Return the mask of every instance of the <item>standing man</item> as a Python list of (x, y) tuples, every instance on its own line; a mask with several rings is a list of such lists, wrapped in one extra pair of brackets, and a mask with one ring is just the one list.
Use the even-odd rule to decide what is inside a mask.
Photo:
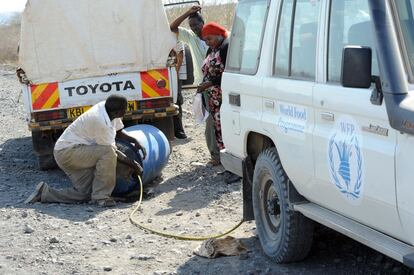
[[(198, 85), (203, 81), (203, 75), (201, 69), (202, 65), (207, 53), (208, 47), (203, 40), (201, 36), (201, 32), (204, 25), (204, 20), (200, 13), (202, 7), (198, 6), (193, 6), (186, 12), (179, 17), (170, 24), (170, 30), (178, 35), (178, 40), (185, 43), (189, 46), (192, 55), (194, 72), (194, 83)], [(215, 135), (214, 124), (211, 114), (206, 121), (205, 135), (207, 146), (211, 155), (211, 159), (209, 163), (213, 165), (220, 165), (220, 157)], [(183, 21), (188, 18), (190, 30), (180, 27)], [(205, 93), (204, 96), (205, 102), (208, 102), (208, 97)]]
[[(56, 190), (50, 187), (44, 182), (39, 183), (34, 193), (32, 193), (26, 201), (26, 203), (42, 202), (50, 203), (54, 202), (63, 203), (78, 203), (90, 201), (104, 207), (114, 206), (115, 202), (110, 196), (115, 186), (116, 180), (116, 176), (117, 154), (122, 154), (124, 162), (126, 157), (116, 149), (115, 138), (122, 139), (133, 144), (137, 150), (141, 151), (144, 159), (146, 156), (146, 151), (136, 139), (130, 136), (122, 130), (124, 126), (122, 120), (127, 108), (127, 100), (124, 96), (112, 95), (105, 100), (95, 105), (89, 110), (76, 119), (63, 133), (56, 143), (54, 150), (54, 156), (58, 165), (68, 176), (72, 180), (73, 187), (68, 189), (60, 190)], [(138, 174), (142, 174), (142, 169), (138, 163), (127, 158), (126, 161), (136, 170)]]

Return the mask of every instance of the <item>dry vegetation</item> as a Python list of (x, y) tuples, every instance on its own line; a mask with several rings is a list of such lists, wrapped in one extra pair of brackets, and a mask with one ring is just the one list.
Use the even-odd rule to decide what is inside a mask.
[(20, 28), (20, 18), (17, 16), (11, 20), (8, 24), (4, 25), (0, 25), (0, 64), (8, 64), (15, 65), (17, 62), (17, 50), (19, 38)]
[[(0, 25), (0, 64), (5, 64), (16, 65), (17, 61), (17, 51), (20, 29), (20, 18), (17, 16), (10, 21), (7, 25)], [(202, 5), (202, 14), (204, 17), (206, 22), (213, 21), (221, 24), (230, 30), (235, 10), (235, 3), (222, 3), (223, 1), (215, 0), (217, 1), (210, 1), (208, 5)], [(186, 11), (191, 5), (179, 5), (167, 8), (167, 14), (170, 22)], [(187, 20), (183, 24), (184, 27), (188, 27)], [(175, 2), (176, 1), (166, 1), (164, 3)]]
[[(210, 0), (209, 5), (202, 5), (202, 14), (204, 18), (206, 23), (212, 21), (216, 22), (224, 26), (230, 31), (232, 24), (235, 11), (236, 3), (221, 3), (224, 1), (217, 0), (215, 2)], [(176, 18), (182, 14), (192, 6), (190, 5), (178, 5), (176, 6), (172, 6), (171, 8), (167, 8), (167, 12), (168, 20), (171, 22)], [(186, 19), (183, 25), (184, 27), (188, 27)], [(173, 0), (171, 2), (177, 2)], [(168, 2), (169, 1), (163, 1)]]

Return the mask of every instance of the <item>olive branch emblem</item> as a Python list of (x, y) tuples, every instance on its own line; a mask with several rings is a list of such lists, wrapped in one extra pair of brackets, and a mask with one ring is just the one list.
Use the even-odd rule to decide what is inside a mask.
[[(360, 148), (358, 139), (356, 136), (352, 137), (351, 142), (348, 144), (344, 141), (335, 142), (336, 133), (331, 138), (329, 142), (328, 156), (329, 158), (329, 169), (335, 185), (341, 193), (354, 199), (358, 199), (360, 197), (362, 184), (362, 156)], [(354, 184), (352, 189), (351, 182), (350, 160), (351, 154), (352, 146), (354, 146), (356, 154), (357, 166), (357, 176)], [(335, 170), (335, 166), (333, 154), (334, 148), (338, 153), (340, 163), (337, 171)], [(339, 175), (345, 184), (345, 186), (342, 184), (338, 176)]]

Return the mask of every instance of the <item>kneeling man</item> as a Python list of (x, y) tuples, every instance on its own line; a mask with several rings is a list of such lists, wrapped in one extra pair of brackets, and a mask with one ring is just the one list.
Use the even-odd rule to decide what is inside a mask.
[[(58, 165), (68, 176), (72, 180), (73, 187), (65, 190), (56, 190), (50, 187), (44, 182), (39, 183), (35, 191), (26, 201), (26, 203), (42, 202), (49, 203), (57, 202), (60, 203), (78, 203), (91, 201), (101, 206), (115, 206), (115, 201), (110, 197), (116, 182), (116, 176), (117, 154), (123, 154), (116, 149), (115, 138), (122, 139), (133, 144), (136, 149), (141, 151), (144, 159), (146, 155), (145, 148), (135, 139), (122, 130), (124, 126), (122, 120), (127, 108), (127, 100), (124, 96), (111, 95), (106, 100), (95, 105), (90, 109), (79, 117), (66, 129), (55, 144), (54, 155), (56, 161)], [(142, 169), (138, 163), (132, 160), (127, 159), (130, 166), (134, 168), (138, 174), (142, 174)]]

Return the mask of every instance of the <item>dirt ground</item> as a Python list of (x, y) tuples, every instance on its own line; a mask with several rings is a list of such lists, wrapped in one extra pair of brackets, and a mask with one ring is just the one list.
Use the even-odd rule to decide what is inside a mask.
[[(0, 233), (0, 274), (322, 274), (408, 274), (409, 270), (399, 263), (331, 230), (321, 227), (317, 230), (313, 247), (308, 258), (299, 263), (280, 265), (274, 263), (262, 253), (256, 234), (254, 222), (245, 223), (231, 235), (241, 240), (250, 251), (243, 256), (225, 257), (211, 260), (195, 256), (193, 252), (200, 242), (179, 241), (149, 234), (129, 223), (128, 216), (135, 204), (119, 204), (114, 208), (104, 209), (88, 204), (81, 205), (41, 204), (27, 205), (22, 202), (41, 180), (53, 186), (63, 188), (71, 185), (65, 174), (58, 170), (48, 171), (39, 171), (32, 149), (30, 133), (24, 120), (23, 107), (19, 85), (11, 69), (3, 67), (0, 71)], [(150, 187), (153, 194), (144, 200), (142, 210), (136, 216), (143, 224), (168, 232), (193, 235), (205, 235), (224, 231), (238, 222), (242, 217), (241, 182), (226, 185), (220, 173), (224, 167), (210, 167), (205, 163), (209, 160), (203, 134), (205, 126), (196, 126), (190, 113), (192, 92), (186, 92), (185, 97), (185, 128), (189, 139), (174, 141), (169, 163), (160, 179)]]

